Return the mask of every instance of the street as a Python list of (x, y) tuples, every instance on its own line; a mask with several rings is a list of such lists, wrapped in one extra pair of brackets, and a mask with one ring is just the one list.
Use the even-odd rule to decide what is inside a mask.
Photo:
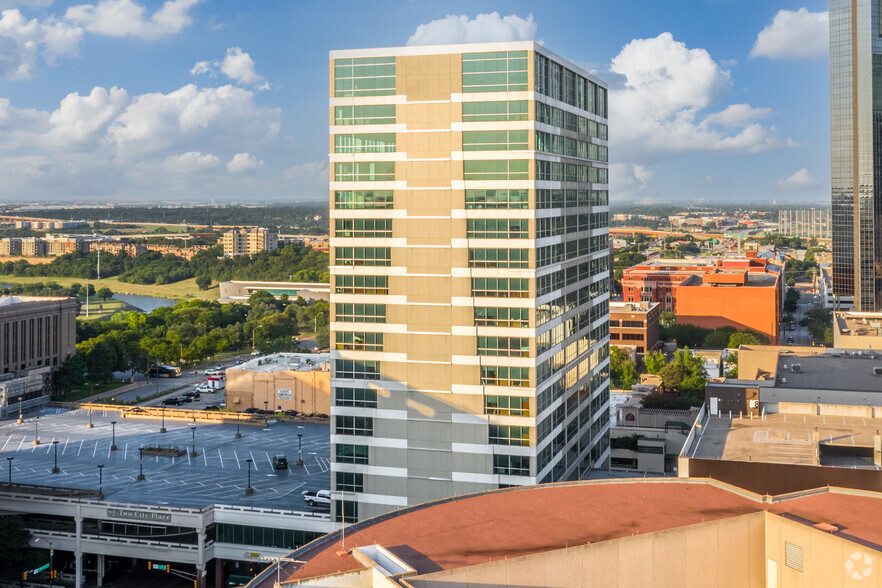
[(815, 293), (808, 293), (802, 292), (797, 310), (793, 314), (793, 329), (791, 332), (789, 324), (785, 324), (779, 336), (779, 345), (787, 345), (787, 337), (793, 337), (793, 343), (790, 345), (799, 346), (812, 346), (812, 336), (807, 327), (800, 326), (799, 323), (805, 316), (806, 312), (816, 307), (820, 301), (819, 295)]

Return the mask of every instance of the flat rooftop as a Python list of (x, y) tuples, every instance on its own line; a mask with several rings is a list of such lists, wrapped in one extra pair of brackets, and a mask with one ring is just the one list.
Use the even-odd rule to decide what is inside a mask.
[[(775, 387), (783, 389), (802, 389), (826, 391), (845, 391), (882, 393), (882, 376), (874, 375), (874, 367), (882, 367), (882, 356), (878, 355), (872, 360), (865, 351), (860, 354), (833, 350), (822, 354), (779, 354), (777, 362), (776, 380)], [(874, 406), (882, 401), (881, 395), (878, 401), (873, 401)], [(796, 372), (793, 367), (794, 364), (799, 365)]]
[(278, 353), (255, 358), (239, 365), (228, 367), (226, 371), (237, 370), (263, 372), (294, 371), (329, 371), (330, 359), (330, 353), (307, 354), (289, 353)]
[[(815, 445), (812, 439), (812, 433), (817, 430), (819, 443), (826, 446), (863, 447), (873, 448), (873, 437), (882, 427), (882, 419), (853, 417), (775, 413), (767, 415), (765, 419), (726, 418), (710, 417), (703, 427), (700, 439), (690, 453), (689, 458), (805, 465), (814, 465)], [(879, 469), (872, 465), (872, 455), (868, 464), (844, 455), (822, 464), (840, 467), (855, 467)]]
[(647, 313), (661, 304), (657, 302), (610, 302), (609, 307), (610, 313)]
[[(859, 539), (882, 551), (882, 527), (878, 523), (882, 514), (882, 494), (821, 489), (793, 498), (777, 499), (769, 505), (758, 495), (709, 480), (650, 478), (635, 480), (613, 480), (521, 487), (463, 496), (414, 507), (346, 527), (345, 548), (380, 544), (422, 574), (452, 569), (568, 547), (617, 539), (769, 510), (774, 513), (799, 517), (804, 524), (829, 523), (844, 528), (852, 540)], [(307, 561), (290, 578), (310, 578), (365, 567), (341, 549), (339, 531), (294, 552), (294, 557)], [(288, 564), (284, 571), (290, 573), (294, 567)]]
[(860, 312), (844, 311), (834, 313), (834, 319), (836, 322), (836, 327), (843, 335), (882, 337), (882, 313), (874, 312)]
[[(86, 409), (71, 410), (48, 408), (39, 412), (26, 413), (22, 425), (13, 420), (0, 421), (0, 467), (6, 470), (8, 457), (12, 457), (12, 483), (32, 484), (98, 490), (98, 465), (103, 464), (103, 493), (109, 501), (199, 508), (214, 504), (238, 505), (280, 509), (310, 511), (300, 496), (302, 491), (330, 488), (329, 457), (330, 445), (329, 426), (324, 424), (278, 422), (269, 426), (241, 425), (242, 439), (235, 439), (236, 424), (198, 423), (195, 434), (197, 456), (164, 457), (145, 456), (143, 460), (144, 481), (137, 481), (139, 470), (139, 447), (175, 447), (189, 451), (192, 447), (192, 423), (165, 420), (166, 433), (160, 433), (160, 420), (122, 419), (116, 411), (92, 412), (93, 429), (87, 428), (89, 415)], [(290, 462), (287, 470), (273, 470), (270, 457), (284, 453)], [(302, 434), (304, 466), (297, 466), (298, 434)], [(246, 495), (248, 468), (247, 459), (252, 459), (251, 481), (255, 493)], [(55, 440), (59, 441), (57, 446), (59, 474), (52, 474)], [(116, 451), (111, 451), (112, 421), (116, 421)], [(41, 445), (33, 446), (36, 416)], [(8, 469), (0, 474), (6, 482)]]

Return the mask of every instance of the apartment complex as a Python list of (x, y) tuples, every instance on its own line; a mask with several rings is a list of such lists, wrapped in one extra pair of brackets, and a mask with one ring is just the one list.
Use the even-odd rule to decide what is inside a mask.
[(251, 255), (263, 251), (271, 251), (278, 248), (278, 233), (269, 229), (263, 228), (239, 228), (224, 233), (222, 238), (223, 250), (225, 256)]
[(882, 130), (882, 102), (881, 98), (882, 70), (877, 66), (882, 56), (882, 39), (879, 34), (882, 26), (882, 15), (876, 2), (845, 0), (830, 0), (829, 11), (830, 37), (831, 179), (833, 264), (834, 292), (838, 297), (853, 297), (855, 310), (864, 311), (882, 311), (882, 184), (879, 179), (882, 165), (878, 157), (878, 138)]
[(779, 335), (783, 297), (783, 267), (772, 260), (756, 258), (753, 253), (750, 257), (734, 259), (653, 259), (626, 269), (622, 277), (623, 300), (627, 302), (658, 302), (664, 310), (675, 312), (680, 323), (689, 323), (708, 328), (733, 326), (740, 330), (751, 329), (766, 335), (773, 343)]
[(433, 499), (506, 486), (571, 479), (608, 461), (608, 225), (607, 90), (598, 79), (533, 42), (334, 51), (330, 56), (330, 152), (332, 352), (332, 485), (335, 517), (356, 520)]

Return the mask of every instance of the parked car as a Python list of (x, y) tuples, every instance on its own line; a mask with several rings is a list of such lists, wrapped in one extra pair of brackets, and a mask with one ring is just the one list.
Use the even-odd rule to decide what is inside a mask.
[(305, 502), (311, 506), (326, 506), (330, 507), (330, 503), (331, 499), (330, 494), (330, 490), (320, 490), (318, 491), (304, 491), (302, 494)]
[(271, 459), (272, 464), (274, 469), (287, 469), (288, 463), (286, 456), (281, 454), (277, 454), (279, 455), (274, 455)]
[(198, 394), (203, 393), (209, 393), (209, 394), (214, 392), (214, 388), (204, 383), (199, 385), (196, 389), (196, 393)]
[(243, 413), (244, 412), (248, 414), (254, 414), (259, 412), (259, 409), (253, 407), (249, 407), (249, 408), (244, 409)]
[(176, 406), (182, 404), (182, 402), (181, 398), (175, 397), (171, 397), (173, 398), (167, 398), (162, 401), (162, 405), (169, 406)]
[(207, 411), (216, 411), (220, 410), (221, 407), (218, 405), (211, 405), (204, 407), (203, 411), (204, 410)]

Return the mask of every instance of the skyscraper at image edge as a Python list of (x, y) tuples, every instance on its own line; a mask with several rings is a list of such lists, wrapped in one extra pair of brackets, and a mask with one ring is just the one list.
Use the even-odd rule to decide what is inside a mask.
[(830, 0), (831, 165), (833, 264), (833, 293), (848, 303), (852, 298), (856, 308), (863, 311), (882, 311), (882, 25), (879, 2), (867, 0)]
[(501, 43), (334, 51), (330, 53), (330, 160), (332, 351), (332, 507), (337, 519), (357, 520), (424, 501), (505, 486), (572, 479), (608, 462), (608, 207), (607, 90), (601, 81), (534, 42)]

